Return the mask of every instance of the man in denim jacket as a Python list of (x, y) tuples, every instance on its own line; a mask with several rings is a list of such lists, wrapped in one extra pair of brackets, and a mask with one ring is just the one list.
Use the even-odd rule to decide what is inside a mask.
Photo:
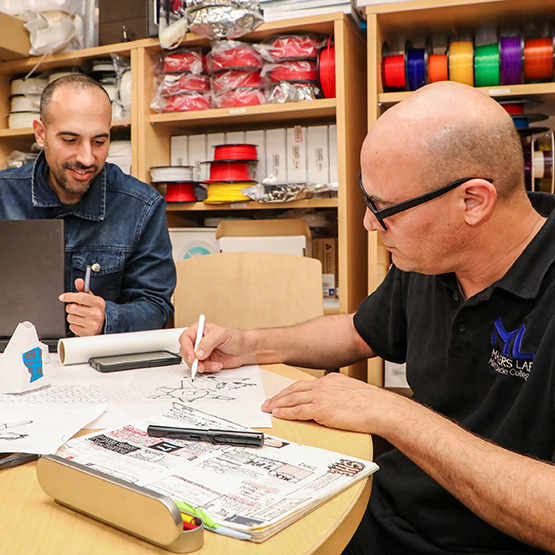
[[(111, 121), (111, 105), (108, 95), (98, 83), (83, 75), (70, 75), (56, 80), (46, 87), (41, 98), (40, 120), (33, 121), (36, 142), (43, 150), (34, 164), (0, 172), (0, 219), (64, 219), (66, 254), (65, 293), (60, 296), (60, 301), (65, 302), (69, 329), (75, 335), (82, 336), (163, 328), (174, 311), (170, 300), (177, 280), (165, 215), (165, 202), (158, 192), (148, 185), (122, 172), (117, 166), (107, 163)], [(93, 269), (88, 293), (84, 291), (84, 275), (89, 264)]]

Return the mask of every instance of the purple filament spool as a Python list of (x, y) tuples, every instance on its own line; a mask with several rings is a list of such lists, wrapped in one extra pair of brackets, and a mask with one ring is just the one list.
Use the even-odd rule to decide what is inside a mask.
[(522, 80), (522, 41), (520, 37), (502, 37), (499, 44), (500, 48), (500, 81), (501, 85), (521, 84)]

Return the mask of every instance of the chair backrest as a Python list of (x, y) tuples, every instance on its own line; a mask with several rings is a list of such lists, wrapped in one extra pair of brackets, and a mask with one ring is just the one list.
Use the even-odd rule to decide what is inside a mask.
[(236, 252), (205, 255), (177, 261), (177, 285), (174, 296), (175, 327), (185, 327), (197, 321), (200, 314), (206, 314), (207, 321), (239, 329), (250, 329), (291, 325), (323, 315), (322, 277), (320, 260), (294, 255), (258, 252)]

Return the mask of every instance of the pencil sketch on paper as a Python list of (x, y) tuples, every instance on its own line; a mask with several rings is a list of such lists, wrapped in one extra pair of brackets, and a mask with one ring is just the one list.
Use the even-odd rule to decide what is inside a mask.
[[(8, 422), (0, 423), (0, 440), (14, 440), (21, 439), (29, 436), (29, 434), (11, 431), (11, 429), (18, 428), (33, 423), (33, 420), (25, 420), (27, 421), (13, 422)], [(10, 431), (7, 430), (10, 429)]]
[(0, 394), (0, 403), (45, 403), (68, 404), (78, 403), (93, 404), (103, 404), (108, 402), (108, 399), (93, 387), (88, 386), (70, 385), (50, 385), (50, 386), (27, 392), (20, 394)]
[(167, 387), (165, 386), (156, 388), (156, 392), (149, 397), (153, 399), (168, 398), (191, 404), (202, 399), (224, 401), (235, 401), (238, 397), (233, 391), (258, 386), (248, 377), (231, 379), (226, 377), (211, 375), (209, 376), (198, 377), (195, 382), (188, 378), (182, 379), (179, 386), (175, 387)]

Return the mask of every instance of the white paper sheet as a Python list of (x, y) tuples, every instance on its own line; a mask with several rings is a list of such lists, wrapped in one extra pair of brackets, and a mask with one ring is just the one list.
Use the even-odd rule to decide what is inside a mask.
[(248, 366), (215, 374), (198, 374), (192, 382), (189, 368), (184, 364), (109, 373), (98, 372), (87, 364), (63, 366), (53, 356), (51, 362), (44, 366), (52, 386), (20, 395), (0, 395), (0, 405), (5, 406), (23, 403), (38, 404), (52, 404), (62, 406), (103, 405), (106, 409), (102, 416), (87, 426), (92, 429), (119, 426), (130, 420), (148, 418), (162, 413), (170, 408), (175, 401), (251, 427), (271, 428), (271, 417), (259, 410), (266, 397), (262, 384), (261, 371), (258, 366)]
[(3, 404), (0, 413), (0, 453), (19, 452), (25, 453), (46, 454), (55, 453), (58, 448), (89, 422), (97, 418), (103, 411), (103, 405), (81, 405), (77, 407), (55, 406), (48, 404), (19, 403), (8, 405)]

